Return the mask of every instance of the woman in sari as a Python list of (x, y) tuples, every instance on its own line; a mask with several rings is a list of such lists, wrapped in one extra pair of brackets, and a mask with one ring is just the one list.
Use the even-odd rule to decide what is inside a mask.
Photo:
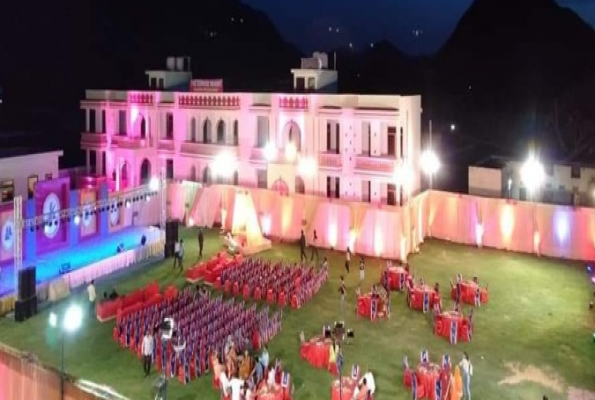
[(460, 368), (457, 364), (454, 370), (454, 376), (452, 381), (452, 385), (450, 395), (450, 400), (460, 400), (462, 396), (462, 380)]
[(340, 351), (340, 349), (338, 345), (336, 343), (334, 339), (329, 349), (328, 371), (329, 370), (332, 374), (337, 375), (338, 375), (338, 371), (336, 361), (337, 361), (337, 357)]
[(240, 379), (246, 381), (249, 377), (253, 367), (253, 362), (252, 358), (249, 354), (248, 350), (245, 350), (244, 356), (241, 362), (240, 367)]

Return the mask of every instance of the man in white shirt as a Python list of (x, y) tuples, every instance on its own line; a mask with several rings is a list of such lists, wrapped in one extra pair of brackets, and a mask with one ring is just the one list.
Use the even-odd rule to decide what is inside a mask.
[(141, 351), (143, 358), (143, 368), (145, 373), (145, 377), (149, 376), (150, 372), (152, 357), (153, 352), (154, 348), (154, 341), (150, 331), (147, 331), (144, 337), (142, 342)]
[(87, 287), (87, 290), (89, 303), (90, 313), (94, 313), (95, 309), (96, 291), (94, 283), (93, 279)]
[(241, 399), (241, 395), (242, 389), (244, 386), (244, 381), (238, 378), (239, 377), (233, 377), (229, 382), (229, 387), (231, 391), (231, 400), (239, 400)]
[(270, 387), (274, 386), (276, 379), (276, 373), (275, 368), (270, 368), (268, 372), (267, 383), (268, 386)]
[(174, 246), (174, 262), (173, 267), (175, 270), (178, 260), (179, 262), (179, 254), (181, 246), (180, 241), (176, 241), (175, 245)]
[(269, 364), (269, 355), (267, 346), (265, 345), (263, 348), (263, 350), (260, 359), (265, 369), (268, 368)]
[(468, 354), (464, 352), (463, 358), (459, 365), (461, 369), (463, 384), (463, 399), (471, 400), (470, 385), (471, 376), (473, 375), (473, 367), (470, 361)]

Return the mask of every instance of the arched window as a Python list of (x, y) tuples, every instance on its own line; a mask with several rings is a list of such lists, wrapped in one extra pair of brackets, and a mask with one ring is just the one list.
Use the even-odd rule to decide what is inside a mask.
[(295, 147), (297, 152), (301, 152), (301, 132), (299, 127), (293, 120), (285, 126), (284, 131), (284, 135), (286, 144), (293, 143)]
[(206, 119), (203, 125), (203, 142), (206, 143), (211, 143), (211, 123), (209, 119)]
[(140, 129), (140, 137), (143, 139), (145, 139), (147, 134), (146, 126), (146, 122), (145, 118), (141, 116)]
[(140, 181), (141, 185), (143, 185), (149, 183), (150, 179), (151, 171), (151, 165), (148, 159), (144, 159), (141, 165), (140, 172)]
[(191, 118), (190, 122), (189, 141), (192, 142), (196, 142), (197, 137), (196, 136), (196, 120), (195, 118)]
[(296, 176), (295, 181), (295, 192), (299, 194), (305, 194), (305, 185), (303, 180), (300, 176)]
[(239, 127), (238, 120), (235, 120), (233, 124), (233, 144), (236, 146), (240, 145), (239, 144)]
[(225, 122), (222, 120), (220, 120), (217, 125), (217, 143), (220, 144), (225, 144)]
[(206, 185), (210, 185), (212, 182), (212, 178), (210, 169), (208, 166), (204, 168), (203, 175), (203, 183)]

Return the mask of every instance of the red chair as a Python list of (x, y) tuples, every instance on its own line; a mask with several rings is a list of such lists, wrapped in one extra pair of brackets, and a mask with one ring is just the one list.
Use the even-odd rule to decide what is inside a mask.
[(442, 336), (443, 328), (444, 328), (443, 321), (439, 318), (438, 317), (435, 323), (434, 331), (435, 335)]
[(300, 307), (300, 305), (298, 301), (297, 295), (293, 294), (291, 300), (291, 307), (294, 309), (299, 309)]
[(185, 373), (184, 368), (183, 366), (180, 366), (177, 371), (179, 372), (177, 374), (178, 380), (182, 385), (186, 385)]
[(250, 286), (247, 284), (245, 284), (243, 290), (243, 296), (246, 300), (250, 299)]
[(419, 399), (425, 398), (426, 397), (425, 388), (423, 385), (423, 384), (419, 378), (418, 379), (417, 374), (414, 374), (412, 378), (412, 379), (416, 379), (417, 383), (417, 394), (416, 398)]
[(239, 286), (238, 282), (234, 282), (233, 287), (233, 296), (238, 296), (240, 292)]
[(215, 281), (214, 285), (217, 290), (220, 290), (221, 288), (221, 278), (219, 277), (217, 277)]
[(412, 373), (410, 369), (405, 369), (403, 377), (403, 383), (406, 388), (411, 388)]
[(272, 304), (276, 303), (275, 302), (275, 294), (273, 290), (271, 289), (269, 289), (267, 293), (267, 303)]
[(469, 327), (467, 321), (464, 321), (460, 328), (460, 330), (458, 333), (458, 339), (461, 341), (465, 342), (469, 341), (469, 337), (468, 335), (469, 331)]
[(488, 303), (488, 290), (486, 289), (481, 289), (480, 296), (480, 300), (482, 304), (484, 303)]
[(229, 294), (231, 293), (232, 285), (231, 287), (231, 282), (229, 279), (225, 281), (224, 288), (224, 292)]
[(280, 292), (278, 298), (278, 305), (282, 307), (284, 307), (288, 304), (286, 302), (285, 293), (284, 292)]
[(261, 291), (260, 287), (256, 287), (254, 291), (254, 295), (253, 296), (254, 300), (259, 301), (261, 300)]

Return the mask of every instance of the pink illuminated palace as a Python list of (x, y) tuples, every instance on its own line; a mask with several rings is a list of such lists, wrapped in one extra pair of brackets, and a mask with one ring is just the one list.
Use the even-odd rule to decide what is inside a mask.
[(329, 197), (391, 205), (400, 203), (419, 192), (420, 184), (419, 160), (420, 148), (421, 98), (417, 96), (336, 94), (338, 72), (328, 69), (327, 55), (316, 52), (312, 58), (302, 59), (301, 69), (293, 69), (294, 93), (239, 93), (225, 92), (221, 81), (192, 80), (188, 58), (168, 58), (166, 71), (146, 71), (150, 89), (145, 91), (87, 90), (81, 105), (86, 117), (85, 129), (82, 135), (82, 147), (86, 152), (88, 170), (98, 176), (105, 176), (123, 186), (136, 186), (164, 168), (168, 179), (238, 184), (242, 186), (274, 189), (289, 193), (306, 193)]

